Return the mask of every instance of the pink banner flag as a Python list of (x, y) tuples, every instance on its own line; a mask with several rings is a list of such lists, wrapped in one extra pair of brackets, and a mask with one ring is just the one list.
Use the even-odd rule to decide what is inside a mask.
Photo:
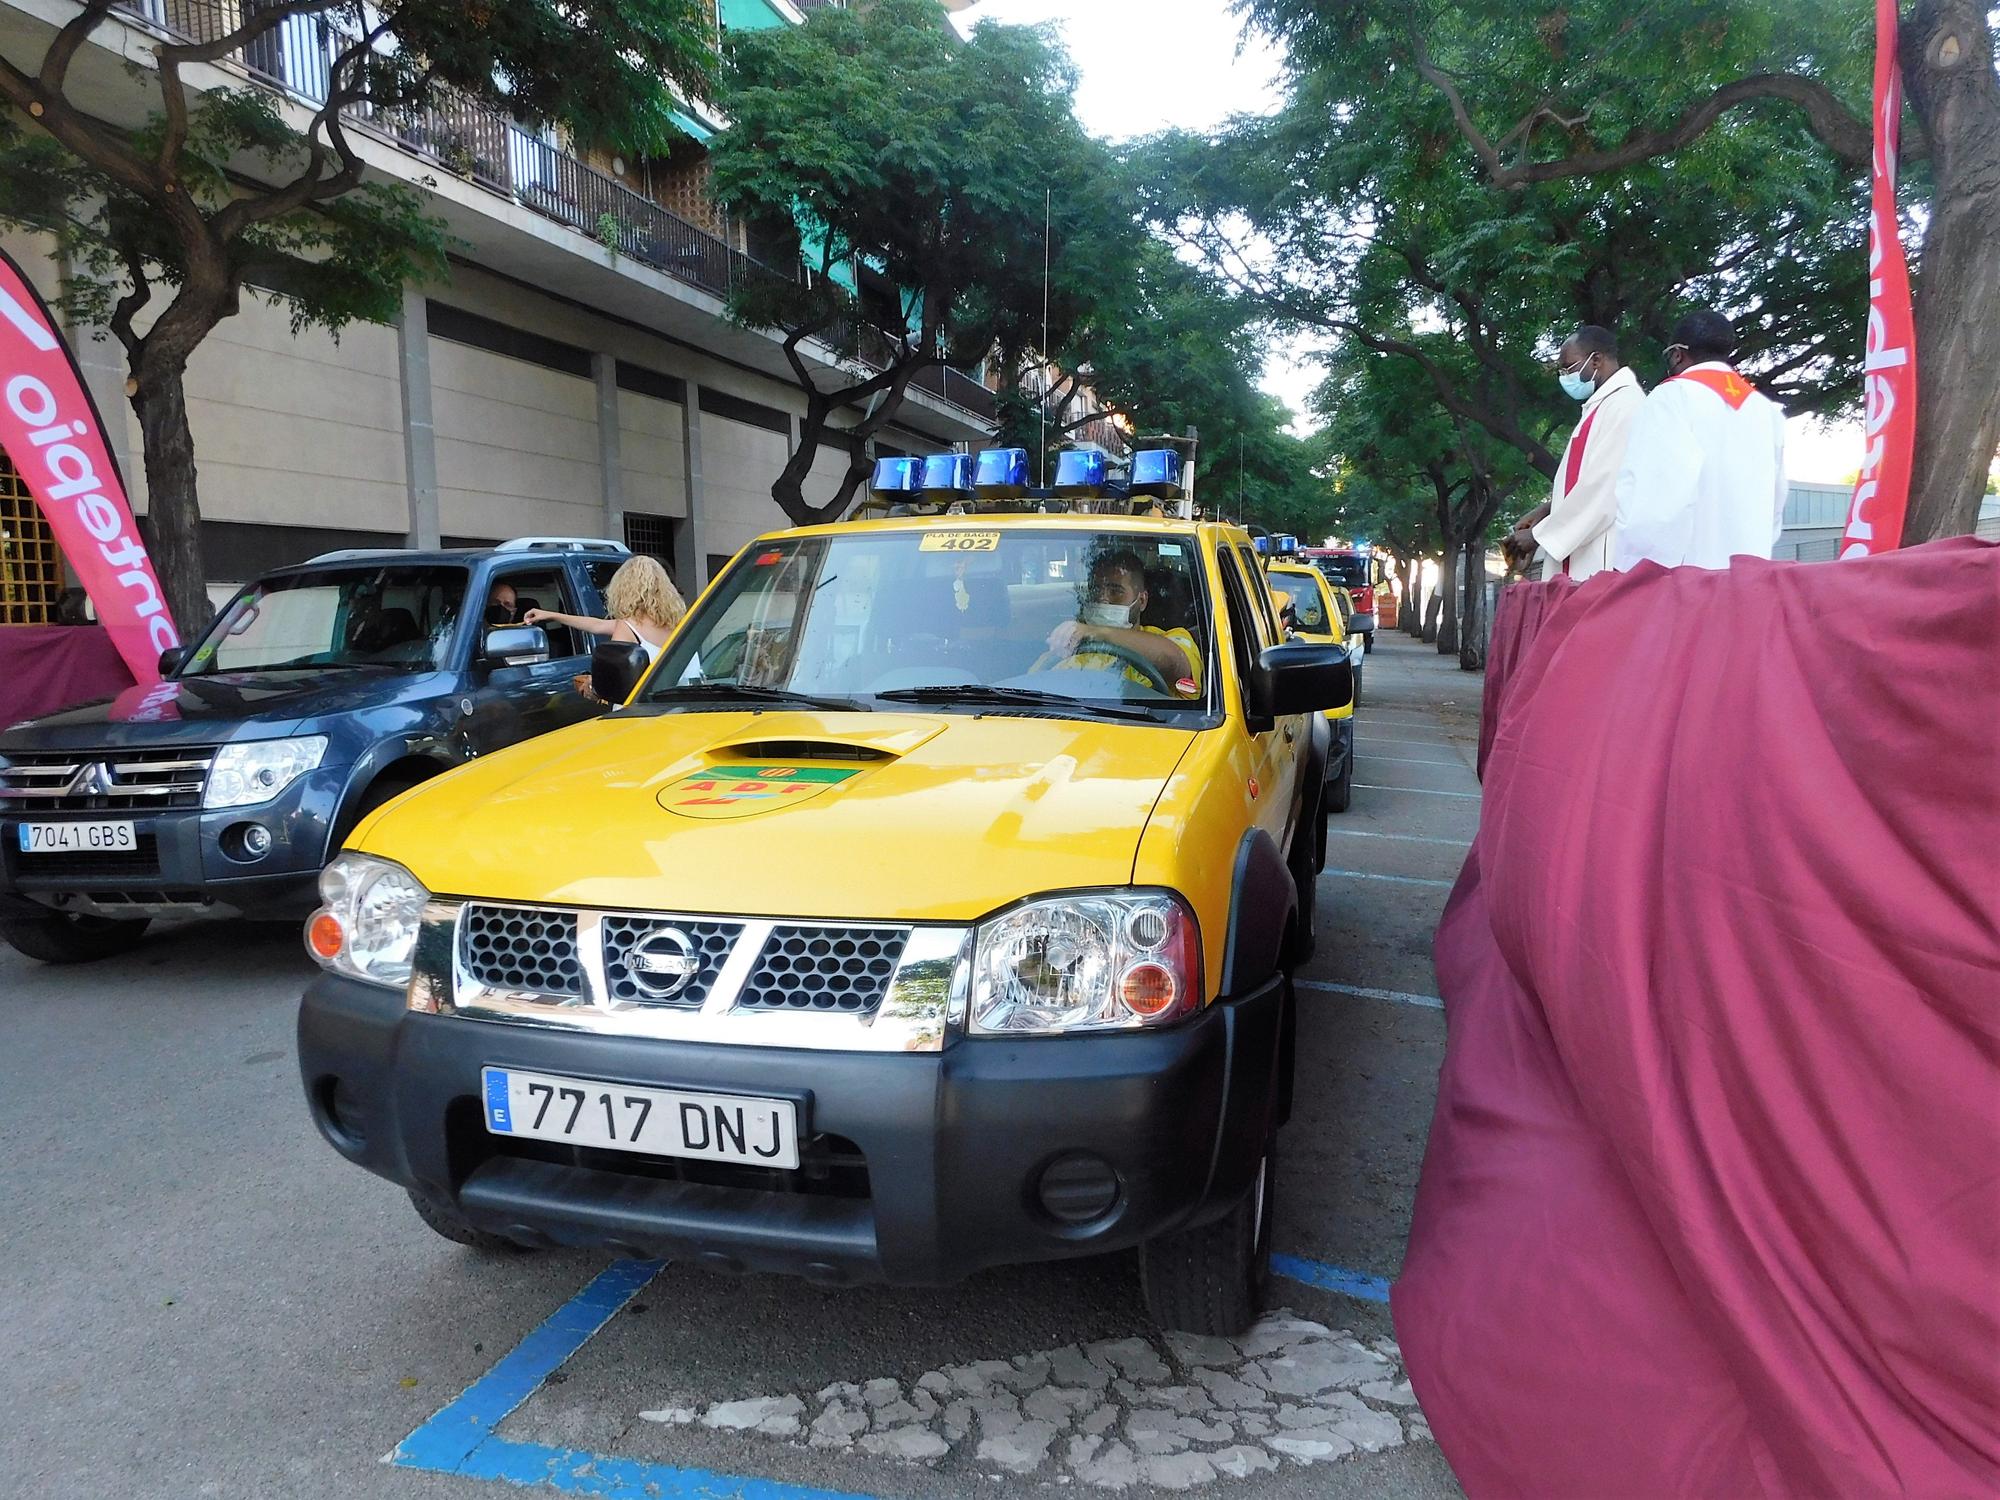
[(1853, 495), (1840, 556), (1847, 558), (1895, 550), (1901, 543), (1912, 473), (1917, 391), (1911, 294), (1896, 205), (1896, 182), (1902, 101), (1896, 0), (1876, 0), (1876, 50), (1870, 232), (1870, 300), (1864, 350), (1864, 379), (1866, 450)]
[(120, 656), (141, 686), (159, 681), (159, 654), (181, 642), (136, 526), (118, 469), (104, 439), (101, 420), (73, 358), (48, 309), (15, 261), (0, 251), (0, 424), (0, 444), (47, 520), (64, 557), (79, 578)]

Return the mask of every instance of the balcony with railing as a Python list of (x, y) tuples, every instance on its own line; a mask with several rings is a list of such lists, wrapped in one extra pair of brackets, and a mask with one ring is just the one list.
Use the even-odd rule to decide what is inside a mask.
[[(446, 95), (428, 108), (384, 110), (364, 102), (344, 112), (352, 124), (410, 155), (575, 230), (611, 250), (721, 299), (759, 278), (796, 278), (803, 268), (781, 271), (746, 254), (588, 164), (549, 138), (467, 97)], [(229, 59), (258, 82), (315, 107), (329, 94), (333, 60), (351, 42), (334, 17), (319, 13), (290, 15)], [(273, 0), (123, 0), (118, 8), (156, 32), (181, 40), (212, 41), (231, 34)], [(957, 369), (933, 368), (919, 373), (912, 385), (987, 422), (998, 413), (992, 392)]]

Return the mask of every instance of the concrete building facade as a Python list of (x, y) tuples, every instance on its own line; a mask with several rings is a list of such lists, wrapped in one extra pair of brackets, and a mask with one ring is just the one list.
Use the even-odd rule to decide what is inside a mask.
[[(527, 534), (611, 536), (664, 559), (690, 594), (754, 535), (786, 523), (769, 489), (795, 447), (803, 401), (774, 336), (730, 322), (724, 301), (736, 277), (790, 273), (758, 262), (744, 233), (713, 213), (704, 228), (664, 206), (703, 180), (702, 142), (718, 123), (692, 104), (681, 118), (691, 134), (671, 164), (603, 160), (471, 106), (415, 122), (360, 121), (349, 127), (374, 178), (424, 185), (459, 246), (445, 282), (407, 289), (395, 324), (293, 335), (283, 308), (251, 296), (201, 344), (186, 375), (213, 594), (270, 567), (343, 546), (485, 542)], [(184, 10), (153, 0), (132, 0), (99, 29), (72, 65), (70, 95), (112, 125), (136, 125), (157, 102), (150, 52)], [(882, 446), (916, 454), (984, 440), (992, 431), (995, 398), (974, 376), (932, 370), (912, 390)], [(301, 129), (324, 82), (325, 42), (287, 22), (280, 46), (187, 71), (191, 87), (266, 87)], [(147, 507), (137, 425), (125, 396), (124, 350), (96, 329), (68, 329), (141, 517)], [(0, 0), (0, 43), (10, 57), (33, 59), (78, 7), (73, 0)], [(49, 296), (65, 275), (44, 235), (0, 227), (0, 241)], [(801, 13), (785, 0), (724, 0), (721, 24), (796, 24)], [(825, 384), (854, 379), (857, 367), (826, 347), (803, 350)], [(814, 479), (821, 495), (836, 486), (846, 456), (822, 449)]]

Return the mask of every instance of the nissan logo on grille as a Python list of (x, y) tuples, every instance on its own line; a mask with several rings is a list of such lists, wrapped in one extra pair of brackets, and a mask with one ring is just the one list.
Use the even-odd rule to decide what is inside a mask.
[(633, 946), (626, 960), (633, 984), (644, 993), (655, 999), (669, 999), (686, 987), (695, 974), (697, 967), (690, 939), (677, 928), (663, 927), (650, 933)]

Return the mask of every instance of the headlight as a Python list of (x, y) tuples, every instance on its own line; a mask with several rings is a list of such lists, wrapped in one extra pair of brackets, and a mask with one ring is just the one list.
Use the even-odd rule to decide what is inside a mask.
[(208, 810), (259, 804), (278, 796), (291, 782), (319, 766), (328, 742), (324, 736), (240, 742), (221, 746), (211, 765), (202, 804)]
[(976, 932), (970, 1024), (973, 1034), (1006, 1035), (1114, 1030), (1164, 1024), (1192, 1012), (1200, 1004), (1202, 971), (1198, 931), (1192, 914), (1176, 896), (1156, 890), (1125, 893), (1058, 896), (1026, 903), (980, 924)]
[(337, 856), (318, 878), (323, 906), (309, 919), (306, 931), (307, 950), (324, 968), (366, 981), (398, 988), (408, 983), (422, 913), (430, 894), (403, 866), (372, 856), (349, 852)]

